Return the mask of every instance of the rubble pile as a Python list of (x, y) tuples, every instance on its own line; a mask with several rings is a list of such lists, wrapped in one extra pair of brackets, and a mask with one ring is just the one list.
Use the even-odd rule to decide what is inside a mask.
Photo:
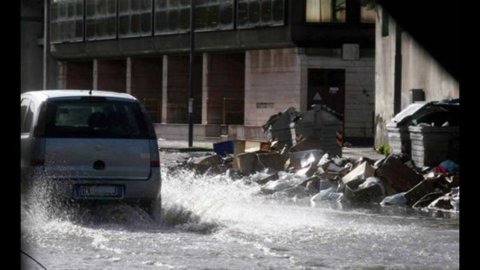
[[(376, 161), (362, 156), (357, 160), (342, 157), (343, 142), (338, 140), (338, 132), (343, 128), (343, 124), (335, 113), (324, 107), (318, 106), (309, 111), (301, 113), (292, 108), (272, 116), (264, 126), (264, 131), (268, 133), (269, 142), (241, 141), (227, 141), (214, 144), (215, 153), (200, 157), (192, 157), (182, 165), (201, 173), (227, 173), (231, 178), (259, 185), (261, 194), (268, 195), (278, 195), (295, 198), (310, 198), (312, 207), (322, 201), (361, 205), (377, 204), (386, 207), (397, 205), (428, 211), (459, 212), (459, 204), (460, 200), (458, 154), (456, 144), (458, 140), (457, 132), (449, 132), (452, 126), (457, 129), (459, 100), (448, 101), (413, 104), (397, 115), (387, 127), (393, 149), (392, 154)], [(438, 128), (438, 130), (422, 130), (418, 133), (415, 128)], [(409, 126), (412, 136), (405, 136)]]
[(304, 139), (292, 147), (279, 149), (274, 147), (267, 151), (263, 150), (233, 154), (219, 155), (215, 153), (199, 157), (192, 157), (180, 164), (200, 174), (211, 173), (225, 173), (233, 179), (259, 185), (261, 194), (289, 197), (297, 199), (304, 198), (309, 198), (312, 206), (325, 202), (345, 203), (351, 205), (366, 206), (375, 204), (387, 207), (394, 205), (399, 205), (425, 211), (459, 212), (460, 193), (459, 188), (459, 166), (451, 160), (446, 160), (434, 167), (427, 167), (418, 168), (414, 166), (412, 161), (404, 154), (392, 154), (378, 160), (373, 160), (363, 157), (356, 160), (337, 156), (333, 157), (319, 148), (313, 147), (307, 147), (309, 139)]

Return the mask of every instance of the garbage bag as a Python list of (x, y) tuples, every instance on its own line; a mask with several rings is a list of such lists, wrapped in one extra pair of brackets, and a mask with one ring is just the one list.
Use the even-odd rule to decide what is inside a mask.
[(389, 205), (404, 205), (407, 203), (407, 199), (405, 197), (406, 192), (402, 192), (389, 196), (385, 197), (381, 202), (380, 205), (384, 206)]

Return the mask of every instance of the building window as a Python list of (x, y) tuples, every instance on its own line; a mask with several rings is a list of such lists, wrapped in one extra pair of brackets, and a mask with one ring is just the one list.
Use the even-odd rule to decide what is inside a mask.
[(200, 1), (196, 2), (195, 7), (195, 30), (222, 30), (233, 29), (233, 8), (234, 0), (211, 0), (209, 1)]
[(155, 0), (155, 34), (169, 34), (174, 33), (189, 32), (190, 17), (189, 19), (190, 5), (190, 0)]
[(127, 37), (144, 36), (151, 35), (152, 27), (152, 0), (118, 0), (119, 10), (118, 26), (119, 28), (119, 37)]
[(375, 23), (376, 12), (375, 11), (375, 4), (373, 0), (361, 0), (361, 14), (360, 19), (361, 17), (361, 23)]
[(112, 39), (116, 38), (116, 0), (86, 0), (86, 39), (89, 40)]
[(50, 43), (75, 42), (83, 41), (83, 26), (84, 0), (53, 0), (50, 7)]
[(313, 23), (344, 23), (346, 20), (346, 0), (306, 0), (306, 22)]
[(284, 0), (238, 0), (237, 13), (237, 24), (238, 28), (249, 28), (269, 26), (280, 26), (284, 25), (285, 4)]
[[(164, 34), (185, 33), (190, 30), (190, 0), (155, 0), (155, 34)], [(206, 0), (198, 1), (195, 2), (195, 31), (203, 31), (222, 30), (233, 29), (233, 6), (234, 0)]]

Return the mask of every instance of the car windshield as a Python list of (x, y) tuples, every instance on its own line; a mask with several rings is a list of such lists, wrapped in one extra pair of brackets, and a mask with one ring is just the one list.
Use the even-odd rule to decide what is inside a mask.
[(83, 100), (59, 100), (49, 101), (47, 105), (46, 126), (45, 133), (45, 137), (68, 138), (148, 138), (148, 129), (139, 104), (133, 102), (102, 99), (98, 100)]

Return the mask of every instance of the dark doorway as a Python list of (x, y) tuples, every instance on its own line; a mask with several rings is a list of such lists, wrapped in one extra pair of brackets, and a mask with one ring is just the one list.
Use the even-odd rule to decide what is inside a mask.
[(326, 106), (338, 113), (339, 120), (344, 121), (345, 107), (345, 69), (308, 69), (308, 88), (307, 105), (309, 109), (314, 104), (321, 104)]
[(66, 89), (92, 89), (93, 85), (93, 61), (88, 61), (84, 62), (66, 62)]
[(208, 108), (207, 120), (209, 124), (244, 125), (245, 82), (245, 53), (212, 54), (208, 54), (208, 76), (207, 80), (208, 90), (208, 95), (207, 110)]

